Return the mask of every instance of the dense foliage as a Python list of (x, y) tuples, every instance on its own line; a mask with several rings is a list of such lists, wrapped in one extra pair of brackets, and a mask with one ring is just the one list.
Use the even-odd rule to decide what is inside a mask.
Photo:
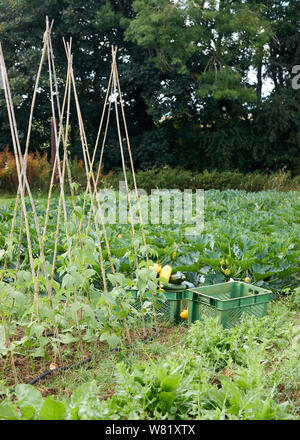
[[(17, 220), (17, 227), (11, 238), (9, 233), (14, 204), (4, 205), (0, 211), (1, 224), (0, 229), (1, 295), (4, 312), (11, 321), (11, 336), (15, 335), (18, 326), (27, 328), (25, 337), (15, 345), (20, 351), (20, 344), (34, 356), (46, 356), (47, 347), (55, 347), (57, 343), (95, 341), (101, 336), (102, 340), (108, 339), (112, 346), (117, 345), (124, 336), (123, 319), (126, 315), (133, 329), (142, 315), (124, 289), (135, 284), (144, 296), (148, 281), (155, 287), (152, 271), (145, 268), (145, 248), (142, 242), (141, 234), (137, 232), (134, 242), (139, 257), (140, 267), (137, 271), (130, 224), (107, 224), (107, 235), (117, 274), (112, 275), (103, 233), (101, 237), (104, 264), (111, 286), (109, 295), (104, 292), (95, 229), (91, 227), (87, 229), (89, 206), (84, 211), (82, 205), (83, 196), (77, 196), (75, 211), (68, 201), (69, 221), (62, 225), (58, 237), (58, 253), (51, 283), (55, 297), (48, 299), (45, 277), (41, 264), (39, 244), (33, 219), (30, 223), (31, 241), (35, 270), (40, 272), (38, 286), (40, 295), (38, 315), (36, 302), (33, 298), (33, 278), (30, 270), (25, 229), (19, 246), (20, 229), (20, 215)], [(300, 234), (299, 227), (299, 196), (298, 192), (280, 193), (273, 191), (249, 194), (244, 191), (231, 190), (222, 192), (212, 190), (205, 193), (204, 207), (205, 225), (202, 234), (194, 236), (187, 232), (184, 224), (176, 224), (178, 213), (172, 208), (172, 224), (145, 224), (145, 231), (148, 251), (151, 258), (172, 266), (174, 271), (182, 271), (195, 286), (224, 282), (230, 279), (243, 280), (249, 277), (252, 283), (271, 290), (276, 294), (297, 286), (299, 277)], [(49, 222), (44, 247), (47, 269), (51, 274), (55, 245), (57, 214), (57, 200), (52, 199), (49, 216)], [(117, 291), (113, 288), (116, 279), (125, 299), (125, 310), (120, 310)], [(41, 229), (43, 225), (46, 201), (38, 201), (37, 208)], [(54, 317), (61, 333), (59, 337), (46, 339), (43, 332), (53, 332)], [(106, 208), (102, 206), (109, 220), (113, 216), (112, 207)], [(83, 220), (79, 244), (77, 230), (78, 220)], [(70, 248), (72, 260), (67, 259)], [(158, 294), (157, 302), (163, 298)], [(73, 323), (77, 319), (77, 329)]]
[[(299, 9), (296, 0), (270, 0), (262, 2), (257, 0), (217, 1), (126, 0), (101, 2), (76, 0), (66, 1), (0, 0), (0, 38), (2, 42), (15, 103), (20, 134), (24, 140), (32, 91), (40, 55), (46, 15), (55, 20), (53, 31), (53, 42), (59, 79), (62, 93), (66, 64), (62, 37), (73, 37), (74, 67), (79, 88), (79, 95), (90, 144), (94, 144), (110, 68), (110, 44), (119, 46), (118, 62), (126, 105), (126, 112), (136, 168), (147, 169), (155, 165), (181, 166), (201, 171), (205, 169), (252, 171), (258, 169), (276, 169), (286, 166), (295, 173), (299, 172), (300, 163), (299, 152), (299, 92), (291, 87), (292, 68), (299, 63)], [(45, 67), (36, 109), (31, 150), (49, 148), (50, 130), (50, 110), (47, 72)], [(110, 129), (105, 165), (107, 170), (120, 165), (116, 129), (113, 123)], [(76, 121), (76, 113), (72, 107), (70, 152), (73, 156), (80, 155), (79, 134)], [(10, 142), (5, 106), (0, 105), (0, 149)], [(272, 93), (266, 98), (263, 93), (263, 83), (270, 80), (274, 83)], [(255, 80), (249, 78), (250, 71), (254, 76)], [(0, 103), (4, 103), (1, 90)]]
[[(300, 417), (297, 403), (299, 376), (299, 326), (290, 321), (289, 313), (297, 319), (299, 308), (299, 270), (300, 266), (299, 193), (268, 191), (259, 193), (231, 190), (223, 192), (212, 190), (205, 193), (205, 224), (203, 233), (195, 236), (185, 230), (186, 224), (176, 225), (178, 212), (172, 207), (172, 224), (146, 224), (147, 249), (152, 260), (171, 265), (174, 271), (182, 271), (188, 281), (200, 286), (235, 280), (239, 280), (272, 290), (274, 298), (294, 292), (287, 308), (282, 301), (272, 307), (272, 314), (258, 320), (247, 316), (240, 325), (223, 331), (215, 319), (207, 319), (192, 326), (187, 338), (174, 353), (156, 362), (129, 365), (126, 354), (116, 371), (115, 395), (106, 401), (99, 400), (97, 381), (82, 385), (69, 400), (57, 400), (52, 395), (43, 400), (40, 392), (28, 385), (18, 384), (14, 395), (9, 392), (13, 384), (11, 361), (51, 363), (62, 365), (71, 364), (72, 354), (94, 353), (97, 347), (109, 350), (119, 347), (127, 351), (125, 323), (133, 335), (140, 335), (142, 315), (146, 320), (150, 333), (154, 322), (153, 302), (159, 320), (165, 322), (165, 294), (157, 288), (156, 272), (145, 267), (145, 248), (138, 232), (134, 242), (139, 258), (139, 266), (136, 270), (131, 230), (128, 224), (107, 224), (107, 233), (117, 274), (112, 275), (102, 233), (104, 265), (110, 284), (109, 291), (104, 291), (95, 231), (91, 224), (87, 229), (89, 204), (83, 209), (83, 195), (76, 196), (75, 210), (68, 199), (69, 221), (63, 224), (58, 237), (58, 255), (51, 284), (52, 296), (48, 296), (34, 221), (30, 218), (31, 241), (35, 271), (40, 273), (38, 280), (38, 298), (34, 296), (33, 279), (29, 264), (26, 235), (20, 236), (20, 214), (13, 236), (9, 233), (15, 202), (0, 206), (0, 303), (1, 307), (0, 356), (2, 391), (8, 396), (0, 405), (0, 419), (173, 419), (287, 419)], [(58, 199), (53, 199), (50, 208), (48, 229), (44, 245), (47, 269), (51, 273), (55, 243)], [(46, 201), (40, 199), (36, 204), (41, 228), (43, 225)], [(128, 293), (128, 288), (137, 288), (143, 302), (143, 310), (134, 295)], [(83, 224), (79, 244), (76, 226), (79, 219)], [(107, 215), (111, 219), (112, 213), (110, 205)], [(69, 248), (73, 260), (67, 258)], [(149, 297), (149, 287), (155, 295)], [(113, 286), (116, 279), (119, 289)]]
[(300, 378), (299, 361), (300, 329), (291, 319), (293, 301), (299, 297), (299, 288), (288, 303), (280, 302), (272, 306), (268, 316), (259, 320), (247, 317), (240, 326), (226, 331), (213, 319), (205, 319), (204, 323), (199, 321), (190, 328), (187, 336), (165, 359), (158, 361), (153, 360), (133, 365), (126, 358), (117, 364), (115, 372), (116, 386), (114, 395), (106, 401), (98, 398), (101, 391), (97, 378), (76, 388), (69, 399), (51, 395), (43, 399), (41, 392), (32, 386), (23, 384), (18, 385), (13, 394), (2, 384), (1, 390), (5, 398), (0, 404), (0, 419), (9, 420), (162, 420), (279, 420), (299, 419), (299, 382)]
[[(183, 191), (187, 189), (194, 190), (201, 189), (206, 190), (215, 189), (219, 190), (236, 189), (243, 189), (250, 192), (269, 190), (288, 191), (300, 189), (300, 175), (292, 176), (290, 171), (281, 170), (270, 173), (257, 171), (245, 174), (238, 171), (219, 171), (215, 170), (199, 172), (192, 170), (187, 170), (177, 166), (173, 168), (168, 166), (160, 167), (155, 167), (145, 170), (138, 170), (135, 174), (136, 181), (138, 188), (150, 194), (153, 189), (177, 189)], [(43, 156), (38, 152), (28, 154), (27, 165), (27, 178), (31, 189), (36, 194), (46, 194), (49, 189), (51, 178), (51, 166), (44, 152)], [(0, 195), (15, 194), (18, 188), (18, 182), (16, 166), (14, 155), (5, 148), (0, 154)], [(118, 190), (121, 182), (125, 182), (123, 170), (116, 170), (106, 173), (101, 170), (98, 187), (100, 190), (104, 188)], [(86, 174), (84, 162), (76, 157), (69, 161), (73, 181), (83, 192), (86, 188)], [(57, 193), (60, 189), (58, 170), (55, 171), (53, 191)], [(127, 179), (129, 186), (133, 189), (133, 178), (131, 173), (128, 169)], [(66, 176), (64, 190), (70, 194), (70, 187)], [(97, 175), (95, 170), (95, 180)]]

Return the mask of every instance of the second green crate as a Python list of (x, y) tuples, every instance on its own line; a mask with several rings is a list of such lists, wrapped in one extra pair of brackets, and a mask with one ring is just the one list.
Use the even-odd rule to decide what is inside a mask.
[(267, 311), (267, 306), (271, 299), (271, 291), (249, 284), (237, 281), (223, 283), (191, 289), (188, 289), (185, 295), (188, 300), (188, 318), (190, 322), (194, 322), (205, 317), (218, 317), (224, 328), (230, 328), (240, 323), (241, 319), (244, 314), (252, 315), (258, 317), (263, 317)]

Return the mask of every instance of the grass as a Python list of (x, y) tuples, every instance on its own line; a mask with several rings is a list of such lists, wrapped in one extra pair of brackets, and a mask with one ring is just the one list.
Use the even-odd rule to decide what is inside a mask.
[[(61, 397), (68, 397), (80, 385), (95, 379), (100, 391), (100, 399), (106, 399), (114, 393), (114, 389), (116, 382), (114, 375), (115, 367), (116, 363), (126, 360), (127, 363), (132, 365), (143, 361), (150, 361), (154, 359), (162, 359), (169, 354), (170, 350), (178, 344), (182, 344), (183, 335), (186, 333), (188, 326), (164, 327), (161, 331), (161, 335), (148, 343), (144, 344), (139, 341), (129, 350), (99, 356), (88, 364), (78, 369), (64, 371), (53, 376), (48, 376), (44, 383), (39, 384), (37, 387), (43, 395), (54, 394)], [(99, 354), (96, 349), (95, 355)]]
[[(183, 420), (198, 419), (223, 419), (225, 415), (231, 419), (300, 419), (299, 358), (299, 332), (296, 328), (300, 320), (300, 310), (298, 306), (298, 296), (286, 296), (271, 303), (266, 317), (243, 322), (236, 328), (222, 331), (214, 319), (205, 320), (205, 325), (198, 322), (192, 324), (184, 323), (176, 326), (164, 325), (159, 336), (145, 344), (137, 340), (131, 347), (118, 352), (103, 355), (97, 345), (93, 353), (99, 357), (79, 368), (56, 372), (37, 383), (31, 390), (40, 392), (48, 406), (52, 402), (66, 402), (62, 405), (74, 405), (74, 396), (79, 399), (76, 405), (80, 412), (79, 419), (126, 419), (133, 420), (141, 418), (160, 419), (164, 411), (161, 406), (159, 380), (176, 380), (180, 377), (180, 383), (172, 389), (178, 414), (183, 414)], [(12, 415), (5, 415), (5, 405), (17, 405), (6, 400), (0, 410), (6, 419)], [(37, 359), (31, 359), (32, 367), (36, 366)], [(102, 413), (104, 407), (113, 412)], [(81, 356), (78, 352), (73, 354), (73, 358)], [(195, 394), (199, 396), (193, 403), (192, 399)], [(192, 412), (184, 412), (189, 407)], [(44, 369), (50, 368), (48, 362)]]
[[(181, 350), (184, 346), (188, 329), (191, 328), (192, 324), (186, 324), (164, 328), (160, 336), (147, 344), (139, 342), (130, 350), (99, 358), (87, 365), (78, 369), (63, 372), (49, 377), (44, 381), (37, 385), (37, 389), (45, 396), (50, 394), (54, 394), (61, 398), (66, 397), (70, 397), (75, 389), (80, 385), (95, 380), (98, 386), (100, 399), (105, 400), (111, 397), (114, 393), (117, 382), (114, 375), (116, 363), (120, 362), (124, 362), (130, 367), (144, 362), (149, 363), (153, 362), (158, 363), (169, 355), (176, 357), (176, 352)], [(278, 350), (275, 349), (272, 354), (272, 360), (275, 364), (283, 361), (282, 365), (275, 374), (281, 375), (286, 384), (281, 384), (278, 389), (278, 397), (279, 401), (289, 400), (295, 407), (296, 412), (300, 415), (300, 402), (299, 387), (295, 384), (289, 383), (290, 373), (293, 378), (291, 369), (297, 367), (290, 364), (290, 347), (288, 346), (283, 349), (278, 347)], [(282, 306), (287, 314), (287, 321), (296, 326), (300, 325), (300, 310), (288, 310), (289, 303), (289, 299), (281, 299), (270, 304), (268, 313), (271, 317), (276, 315), (282, 304)]]
[[(0, 191), (0, 208), (13, 202), (16, 200), (16, 194), (12, 195), (5, 192), (1, 193)], [(33, 198), (35, 202), (38, 201), (43, 201), (47, 200), (47, 195), (46, 193), (40, 194), (42, 193), (33, 193)], [(28, 195), (27, 198), (28, 200)]]
[(0, 207), (2, 207), (9, 204), (11, 202), (15, 199), (15, 196), (11, 196), (6, 194), (4, 195), (0, 195)]
[[(38, 382), (35, 387), (42, 393), (43, 397), (53, 394), (60, 398), (69, 397), (76, 388), (80, 385), (95, 379), (101, 391), (101, 399), (105, 399), (111, 396), (114, 391), (115, 382), (114, 373), (116, 363), (126, 360), (126, 363), (133, 364), (161, 359), (165, 357), (169, 354), (170, 350), (181, 344), (184, 336), (189, 326), (184, 323), (183, 325), (173, 326), (165, 325), (161, 328), (159, 336), (146, 344), (140, 341), (136, 341), (130, 349), (125, 349), (119, 352), (103, 353), (103, 346), (97, 345), (95, 348), (88, 345), (85, 348), (86, 355), (82, 356), (75, 345), (72, 347), (65, 346), (65, 351), (70, 352), (68, 358), (64, 364), (65, 366), (77, 363), (87, 358), (92, 354), (94, 359), (80, 367), (68, 370), (62, 370), (55, 372)], [(18, 377), (21, 383), (27, 383), (44, 372), (49, 370), (49, 366), (53, 359), (47, 361), (16, 355), (15, 358)], [(14, 386), (9, 361), (5, 364), (0, 362), (1, 375), (6, 385)]]
[[(125, 349), (119, 352), (112, 352), (108, 354), (100, 354), (104, 347), (96, 346), (93, 352), (94, 359), (80, 367), (68, 370), (55, 372), (38, 382), (35, 386), (45, 398), (50, 395), (55, 395), (58, 399), (69, 398), (76, 389), (81, 385), (95, 380), (99, 390), (99, 399), (105, 400), (111, 397), (114, 393), (117, 380), (114, 374), (115, 370), (116, 364), (120, 362), (125, 362), (129, 367), (143, 363), (159, 362), (171, 354), (176, 355), (177, 348), (179, 351), (184, 347), (186, 334), (192, 324), (184, 323), (176, 326), (164, 325), (159, 336), (146, 344), (140, 341), (136, 341), (130, 349)], [(296, 327), (300, 327), (300, 310), (289, 309), (289, 299), (285, 298), (272, 302), (269, 306), (268, 315), (272, 316), (277, 314), (282, 305), (288, 321)], [(31, 364), (26, 366), (27, 370), (32, 367), (31, 380), (49, 369), (50, 361), (44, 361), (37, 363), (37, 359), (30, 360)], [(290, 391), (281, 389), (282, 399), (288, 395), (289, 400), (295, 398), (294, 405), (300, 410), (299, 394), (293, 389), (291, 393)], [(285, 358), (285, 353), (288, 355), (289, 346), (282, 353), (282, 346), (278, 351), (273, 352), (274, 362)], [(83, 359), (79, 352), (73, 352), (69, 362), (64, 365), (69, 365), (74, 362), (78, 362)], [(22, 365), (17, 362), (17, 366), (19, 377), (24, 377), (24, 369), (22, 372)], [(288, 378), (288, 371), (283, 370), (289, 366), (282, 364), (282, 371)], [(66, 346), (66, 350), (72, 348)], [(9, 364), (5, 367), (9, 370)]]

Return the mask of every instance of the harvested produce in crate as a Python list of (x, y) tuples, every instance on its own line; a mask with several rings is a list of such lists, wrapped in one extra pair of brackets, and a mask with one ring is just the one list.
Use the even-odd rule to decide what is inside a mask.
[(185, 282), (186, 278), (185, 275), (181, 272), (176, 272), (176, 273), (171, 275), (170, 278), (170, 282), (174, 284), (181, 284), (184, 280)]
[(174, 284), (161, 282), (160, 285), (162, 289), (169, 291), (180, 291), (188, 289), (186, 288), (188, 287), (182, 284), (178, 285), (179, 284)]
[(183, 285), (190, 289), (193, 288), (197, 287), (192, 283), (187, 281), (183, 281), (182, 284)]

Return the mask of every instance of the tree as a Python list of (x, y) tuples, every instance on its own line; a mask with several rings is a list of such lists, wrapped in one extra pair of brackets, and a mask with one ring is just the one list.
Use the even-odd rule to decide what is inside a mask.
[[(198, 170), (209, 168), (250, 170), (267, 168), (274, 169), (286, 166), (296, 172), (299, 143), (299, 95), (289, 86), (292, 66), (299, 63), (299, 14), (296, 0), (234, 0), (108, 0), (102, 1), (58, 0), (0, 0), (0, 35), (8, 67), (20, 132), (25, 132), (35, 77), (40, 56), (46, 15), (54, 19), (53, 42), (61, 94), (65, 80), (66, 62), (62, 38), (73, 39), (74, 68), (82, 111), (90, 148), (94, 146), (110, 70), (112, 44), (118, 46), (118, 64), (130, 137), (136, 168), (148, 168), (156, 164), (180, 165)], [(50, 116), (48, 75), (45, 67), (35, 115), (31, 149), (48, 148), (50, 137)], [(112, 118), (105, 157), (106, 169), (118, 168), (121, 163), (115, 123)], [(80, 156), (81, 149), (74, 104), (71, 109), (71, 154)], [(5, 108), (1, 105), (0, 110), (1, 149), (10, 141)], [(263, 80), (273, 78), (274, 92), (267, 98), (262, 95)], [(250, 68), (255, 72), (257, 80), (253, 85), (249, 79)], [(0, 104), (4, 101), (0, 91)]]
[[(133, 140), (144, 132), (156, 127), (148, 114), (142, 92), (147, 82), (148, 91), (155, 82), (159, 81), (159, 73), (152, 64), (145, 62), (142, 51), (136, 51), (131, 42), (124, 44), (123, 32), (124, 28), (122, 21), (131, 13), (130, 2), (112, 1), (105, 2), (100, 8), (97, 0), (87, 2), (81, 0), (63, 1), (52, 0), (46, 1), (26, 0), (9, 2), (0, 0), (0, 12), (2, 19), (0, 30), (0, 35), (8, 68), (8, 72), (15, 103), (18, 123), (21, 133), (26, 131), (35, 78), (41, 54), (42, 43), (46, 14), (54, 23), (52, 37), (61, 96), (63, 94), (66, 71), (66, 60), (62, 38), (72, 38), (72, 48), (74, 56), (74, 70), (78, 87), (78, 91), (90, 147), (93, 148), (98, 128), (109, 76), (111, 60), (111, 44), (119, 47), (118, 60), (126, 108), (127, 121)], [(34, 119), (34, 123), (31, 148), (49, 147), (51, 110), (50, 108), (47, 66), (44, 66)], [(109, 154), (107, 158), (109, 167), (120, 165), (120, 155), (117, 149), (116, 127), (112, 124), (109, 139)], [(81, 150), (74, 103), (71, 109), (71, 155), (80, 155)], [(5, 106), (1, 105), (0, 121), (2, 126), (1, 147), (10, 141)], [(142, 73), (140, 65), (145, 65)], [(3, 94), (0, 102), (3, 104)]]

